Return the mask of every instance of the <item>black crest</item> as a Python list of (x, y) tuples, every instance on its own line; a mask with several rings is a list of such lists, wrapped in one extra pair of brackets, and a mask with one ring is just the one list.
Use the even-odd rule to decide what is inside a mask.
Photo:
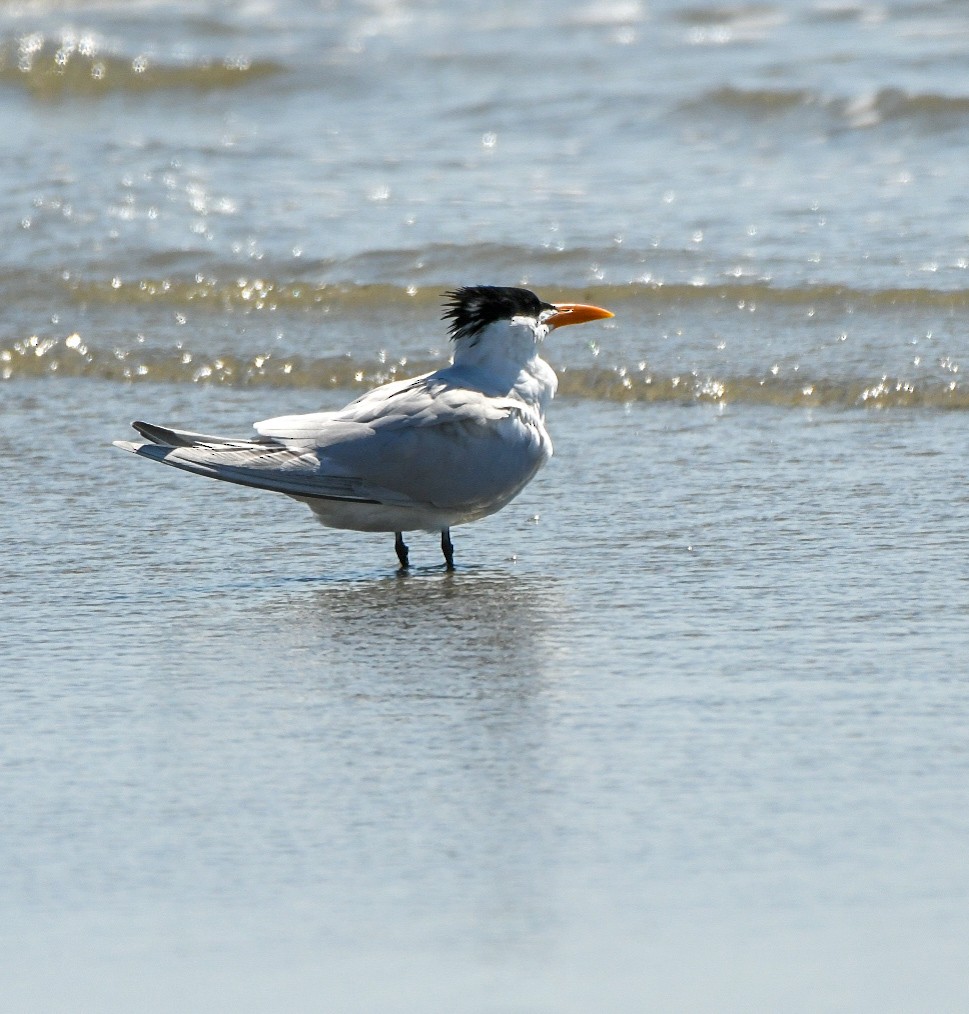
[(492, 286), (467, 286), (443, 294), (450, 300), (441, 319), (451, 319), (450, 331), (452, 340), (473, 336), (489, 325), (500, 320), (508, 320), (516, 316), (538, 317), (543, 310), (554, 309), (552, 305), (541, 301), (535, 293), (524, 288)]

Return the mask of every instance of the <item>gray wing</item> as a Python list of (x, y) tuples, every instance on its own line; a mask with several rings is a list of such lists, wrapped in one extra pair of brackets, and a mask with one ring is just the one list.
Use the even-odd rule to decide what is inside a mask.
[(133, 426), (149, 443), (116, 441), (115, 446), (147, 458), (205, 476), (242, 485), (281, 492), (297, 496), (366, 503), (383, 503), (411, 505), (411, 501), (390, 490), (379, 488), (354, 477), (321, 474), (319, 457), (311, 452), (302, 452), (272, 441), (218, 437), (167, 428), (136, 421)]
[(518, 399), (489, 396), (477, 390), (449, 385), (440, 373), (376, 389), (338, 412), (274, 418), (255, 424), (262, 437), (295, 448), (313, 448), (327, 474), (354, 477), (366, 483), (392, 489), (414, 501), (448, 509), (475, 509), (512, 496), (522, 488), (551, 454), (551, 444), (539, 415)]
[(489, 396), (477, 390), (448, 383), (447, 370), (415, 379), (389, 384), (363, 395), (341, 411), (274, 418), (256, 424), (257, 439), (222, 437), (166, 428), (142, 422), (132, 424), (148, 443), (116, 442), (121, 448), (178, 468), (230, 482), (305, 497), (474, 511), (512, 498), (551, 454), (551, 445), (540, 416), (518, 399)]

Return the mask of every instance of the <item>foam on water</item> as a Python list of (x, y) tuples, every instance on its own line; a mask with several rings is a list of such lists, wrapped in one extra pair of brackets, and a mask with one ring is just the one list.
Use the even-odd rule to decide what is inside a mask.
[[(762, 281), (695, 285), (655, 282), (618, 285), (598, 282), (562, 294), (609, 307), (618, 315), (604, 326), (555, 333), (544, 350), (560, 374), (560, 393), (571, 397), (631, 401), (699, 401), (786, 406), (893, 407), (963, 410), (969, 407), (957, 320), (969, 302), (969, 291), (922, 288), (871, 290), (825, 285), (787, 289)], [(167, 277), (97, 281), (69, 278), (58, 287), (66, 308), (58, 314), (81, 326), (70, 334), (51, 328), (0, 344), (0, 377), (5, 380), (51, 376), (111, 380), (358, 389), (438, 368), (450, 354), (439, 311), (445, 283), (407, 286), (244, 277), (226, 281), (200, 274), (191, 280)], [(115, 320), (119, 313), (146, 330), (105, 339), (98, 322)], [(918, 333), (891, 334), (899, 321), (918, 321), (931, 327)], [(555, 287), (541, 289), (545, 298), (559, 298)], [(15, 292), (22, 277), (6, 280)], [(549, 265), (538, 262), (534, 269), (551, 273)], [(485, 263), (495, 252), (482, 251)]]

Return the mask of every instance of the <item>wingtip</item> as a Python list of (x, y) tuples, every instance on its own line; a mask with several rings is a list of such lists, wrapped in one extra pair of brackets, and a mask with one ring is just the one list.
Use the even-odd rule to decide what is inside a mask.
[(137, 453), (139, 449), (142, 445), (131, 441), (116, 440), (111, 443), (118, 448), (133, 453)]
[(140, 435), (152, 441), (152, 438), (147, 431), (159, 429), (152, 424), (139, 420), (135, 420), (131, 422), (131, 427)]

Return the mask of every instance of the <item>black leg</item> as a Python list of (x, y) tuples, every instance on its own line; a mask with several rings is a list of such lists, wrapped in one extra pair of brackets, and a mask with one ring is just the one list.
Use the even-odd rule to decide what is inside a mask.
[(450, 538), (449, 529), (443, 529), (441, 535), (441, 548), (446, 561), (447, 570), (454, 571), (453, 549), (453, 545)]
[(404, 542), (401, 532), (395, 532), (395, 549), (402, 569), (408, 568), (409, 562), (409, 557), (408, 548)]

